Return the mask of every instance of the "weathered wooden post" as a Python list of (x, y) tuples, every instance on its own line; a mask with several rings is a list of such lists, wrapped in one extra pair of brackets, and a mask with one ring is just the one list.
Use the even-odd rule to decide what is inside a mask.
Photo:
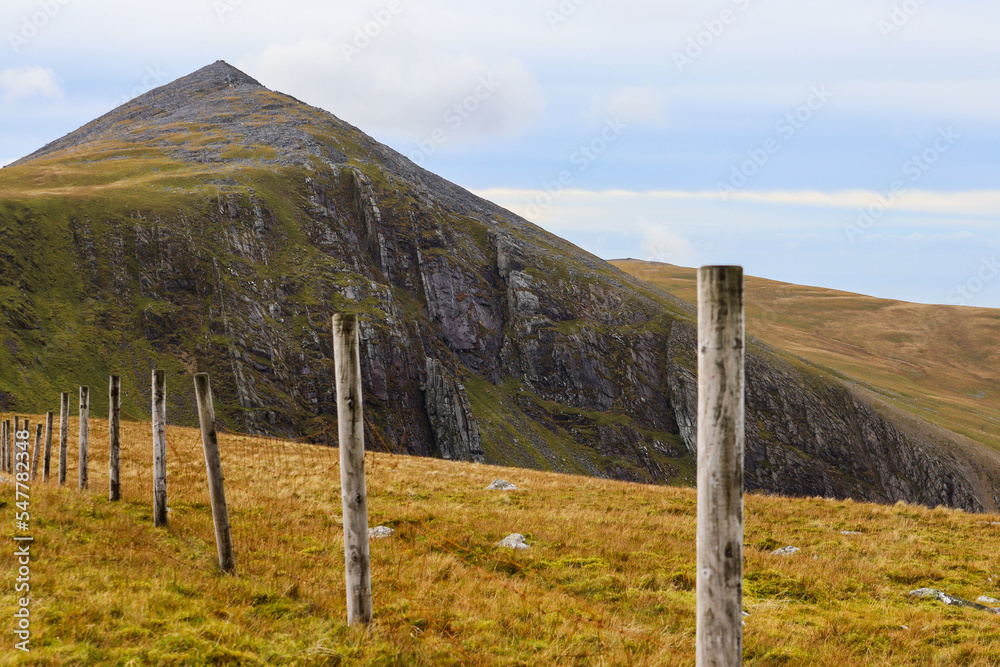
[(89, 424), (89, 387), (81, 385), (79, 397), (80, 401), (79, 406), (79, 446), (78, 473), (79, 490), (88, 489)]
[(166, 437), (165, 433), (166, 415), (165, 392), (165, 371), (157, 369), (152, 371), (152, 420), (153, 442), (153, 508), (154, 526), (167, 526), (166, 463)]
[(67, 474), (67, 461), (69, 430), (69, 406), (70, 396), (68, 392), (63, 392), (61, 395), (60, 438), (59, 462), (58, 483), (63, 486), (66, 482)]
[(120, 375), (111, 375), (109, 379), (109, 501), (120, 501)]
[(16, 472), (15, 463), (15, 453), (17, 437), (16, 434), (22, 430), (19, 417), (15, 415), (13, 422), (13, 431), (9, 433), (9, 441), (7, 450), (6, 467), (7, 472), (13, 474)]
[(698, 271), (698, 378), (699, 384), (697, 450), (697, 587), (696, 666), (701, 667), (731, 667), (742, 663), (743, 476), (744, 446), (744, 320), (742, 268), (737, 266), (705, 266)]
[(4, 456), (3, 462), (4, 470), (12, 474), (16, 472), (14, 469), (14, 450), (17, 449), (17, 432), (21, 430), (21, 418), (14, 414), (14, 423), (13, 427), (8, 426), (7, 431), (7, 452)]
[(363, 411), (357, 316), (353, 314), (336, 314), (333, 318), (333, 338), (341, 476), (347, 606), (348, 624), (369, 624), (372, 619), (372, 607), (370, 573), (370, 560), (364, 452)]
[(194, 380), (206, 465), (220, 567), (225, 573), (234, 571), (235, 567), (227, 505), (225, 496), (220, 456), (215, 425), (214, 407), (209, 376), (206, 372), (195, 375)]
[(10, 445), (10, 439), (9, 435), (10, 431), (10, 420), (4, 420), (0, 426), (0, 471), (7, 472), (7, 452)]
[(37, 472), (41, 447), (42, 446), (43, 426), (42, 422), (36, 425), (36, 431), (34, 445), (31, 462), (30, 476), (31, 480), (35, 480), (37, 477)]
[(46, 413), (45, 435), (43, 462), (43, 481), (47, 482), (50, 475), (51, 453), (53, 438), (53, 432), (54, 413), (50, 411)]

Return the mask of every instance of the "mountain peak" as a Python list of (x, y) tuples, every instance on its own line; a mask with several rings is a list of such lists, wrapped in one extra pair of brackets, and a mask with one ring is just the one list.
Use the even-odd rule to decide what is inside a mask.
[[(216, 114), (225, 112), (233, 108), (234, 90), (240, 88), (239, 98), (245, 100), (253, 93), (269, 93), (267, 89), (255, 79), (224, 61), (219, 60), (167, 84), (151, 90), (131, 100), (73, 132), (51, 143), (10, 165), (15, 166), (60, 152), (74, 151), (85, 145), (107, 138), (138, 142), (155, 143), (156, 137), (148, 131), (150, 126), (182, 122), (211, 122)], [(148, 130), (144, 133), (137, 130), (144, 125)]]
[(182, 88), (188, 93), (197, 92), (203, 93), (217, 91), (247, 85), (263, 87), (257, 80), (222, 60), (217, 61), (173, 82), (151, 92), (165, 92), (171, 89)]

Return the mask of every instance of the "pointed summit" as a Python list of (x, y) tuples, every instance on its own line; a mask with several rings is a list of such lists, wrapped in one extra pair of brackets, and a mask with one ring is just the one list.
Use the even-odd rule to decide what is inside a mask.
[[(158, 133), (152, 129), (156, 126), (163, 127), (178, 123), (211, 122), (236, 105), (237, 100), (244, 100), (252, 93), (266, 93), (270, 91), (254, 79), (221, 59), (188, 75), (138, 96), (84, 126), (10, 165), (15, 166), (60, 152), (72, 152), (86, 145), (109, 140), (152, 143)], [(233, 93), (240, 90), (238, 99)]]
[(225, 88), (231, 88), (243, 85), (249, 85), (262, 86), (259, 82), (245, 73), (222, 60), (218, 60), (213, 63), (202, 68), (174, 82), (176, 84), (195, 84), (207, 89), (219, 90)]
[(265, 89), (258, 81), (222, 60), (219, 60), (161, 87), (152, 90), (136, 98), (121, 108), (138, 103), (151, 105), (165, 110), (175, 108), (207, 95), (227, 91), (245, 86), (251, 86), (258, 89)]

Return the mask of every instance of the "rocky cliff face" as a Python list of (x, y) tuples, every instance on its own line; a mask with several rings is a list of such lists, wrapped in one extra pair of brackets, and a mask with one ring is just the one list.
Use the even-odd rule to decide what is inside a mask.
[[(360, 313), (368, 443), (396, 451), (655, 482), (693, 483), (696, 389), (693, 314), (687, 305), (419, 167), (329, 114), (273, 92), (223, 62), (150, 92), (0, 172), (0, 236), (8, 249), (0, 277), (3, 299), (0, 358), (2, 395), (22, 409), (46, 410), (61, 387), (94, 383), (111, 368), (125, 376), (127, 409), (141, 415), (148, 411), (148, 368), (167, 367), (182, 388), (193, 372), (211, 371), (221, 420), (232, 429), (300, 434), (326, 433), (335, 415), (329, 326), (332, 313), (348, 310)], [(996, 507), (994, 460), (974, 467), (946, 441), (930, 439), (839, 384), (753, 345), (748, 352), (747, 487), (775, 492), (954, 505), (977, 510)], [(187, 390), (172, 393), (174, 420), (191, 420)], [(84, 368), (70, 365), (83, 354), (96, 361)]]

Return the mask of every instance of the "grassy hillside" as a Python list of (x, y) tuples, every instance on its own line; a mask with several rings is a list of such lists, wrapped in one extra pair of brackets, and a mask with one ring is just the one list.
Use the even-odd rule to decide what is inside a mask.
[[(997, 390), (1000, 379), (1000, 310), (951, 306), (915, 304), (820, 288), (796, 285), (747, 276), (746, 287), (747, 332), (816, 366), (832, 370), (842, 380), (873, 392), (900, 408), (938, 425), (1000, 450), (1000, 395)], [(611, 262), (628, 273), (695, 304), (696, 300), (696, 269), (628, 259)]]
[[(168, 428), (170, 529), (154, 530), (151, 517), (149, 424), (125, 422), (121, 503), (106, 500), (106, 423), (92, 420), (91, 491), (76, 491), (76, 420), (71, 424), (68, 487), (37, 481), (31, 488), (32, 653), (13, 651), (8, 633), (0, 663), (19, 665), (199, 665), (203, 664), (386, 665), (688, 665), (694, 661), (695, 491), (383, 454), (368, 455), (369, 523), (394, 527), (393, 537), (371, 541), (375, 622), (370, 633), (345, 627), (337, 449), (222, 434), (221, 445), (237, 562), (236, 576), (218, 574), (199, 435), (192, 429)], [(748, 496), (746, 503), (745, 600), (745, 660), (750, 665), (996, 664), (1000, 651), (1000, 623), (992, 614), (907, 598), (907, 591), (927, 585), (971, 600), (982, 594), (1000, 597), (1000, 517), (899, 505), (889, 507), (830, 500)], [(0, 614), (11, 619), (15, 597), (13, 560), (7, 557)], [(532, 549), (516, 552), (492, 546), (511, 531), (524, 534)], [(6, 518), (14, 515), (14, 489), (9, 482), (0, 484), (0, 503)], [(519, 486), (516, 492), (486, 491), (482, 488), (499, 475)], [(770, 551), (788, 544), (802, 548), (794, 557), (773, 556)]]

